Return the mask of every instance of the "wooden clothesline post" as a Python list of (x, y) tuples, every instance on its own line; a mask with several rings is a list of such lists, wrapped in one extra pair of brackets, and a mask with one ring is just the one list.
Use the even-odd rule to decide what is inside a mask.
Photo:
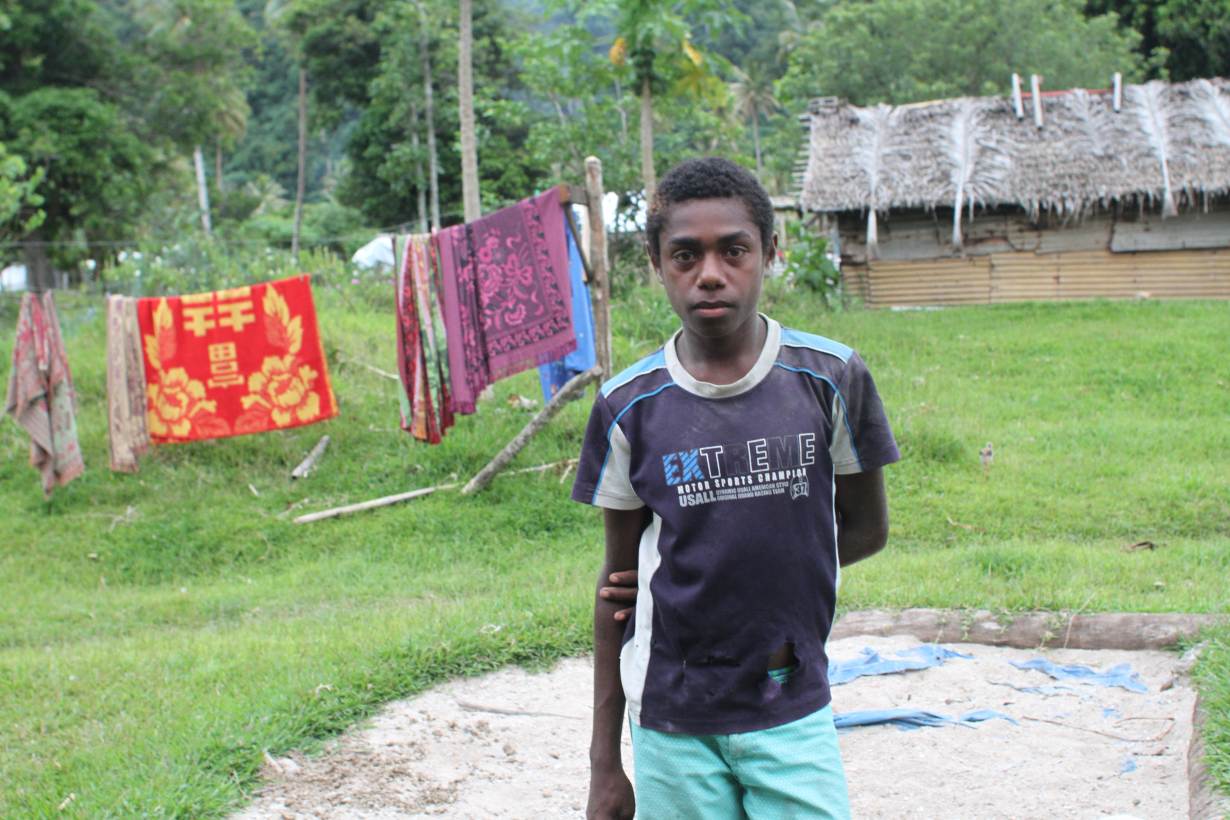
[[(566, 403), (581, 395), (589, 384), (607, 379), (611, 374), (611, 343), (609, 265), (607, 258), (605, 224), (602, 211), (603, 188), (601, 162), (593, 156), (586, 159), (586, 181), (584, 189), (566, 185), (560, 185), (561, 201), (566, 210), (566, 229), (573, 232), (589, 281), (591, 302), (594, 315), (594, 340), (597, 363), (594, 367), (570, 379), (499, 453), (462, 488), (462, 495), (469, 495), (484, 489), (559, 411)], [(304, 523), (341, 514), (368, 509), (426, 495), (441, 489), (452, 489), (455, 485), (422, 489), (300, 517), (295, 523)], [(588, 255), (581, 249), (583, 244), (575, 234), (576, 226), (569, 209), (571, 204), (584, 205), (588, 210)], [(394, 258), (397, 258), (397, 244), (394, 238)]]
[(589, 370), (575, 376), (566, 383), (551, 399), (495, 457), (466, 484), (462, 490), (462, 495), (469, 495), (484, 489), (491, 481), (568, 402), (582, 394), (588, 384), (599, 379), (602, 373), (600, 366), (595, 366)]
[[(605, 228), (602, 210), (603, 186), (600, 160), (591, 156), (586, 160), (586, 184), (584, 190), (565, 185), (560, 186), (561, 200), (566, 210), (566, 230), (573, 231), (589, 282), (590, 295), (594, 316), (594, 340), (597, 363), (595, 367), (570, 379), (529, 423), (477, 474), (462, 488), (462, 495), (469, 495), (482, 490), (529, 442), (558, 412), (563, 405), (580, 395), (591, 382), (600, 382), (611, 376), (610, 293)], [(588, 210), (589, 253), (585, 255), (569, 208), (571, 204), (585, 205)]]
[[(561, 198), (565, 205), (573, 204), (586, 206), (587, 210), (589, 248), (587, 253), (582, 249), (582, 256), (589, 285), (594, 317), (595, 352), (598, 364), (602, 370), (602, 380), (608, 379), (612, 375), (609, 264), (602, 204), (604, 194), (601, 163), (598, 158), (591, 156), (586, 159), (586, 180), (584, 189), (566, 185), (561, 186)], [(568, 229), (576, 230), (569, 213)], [(581, 249), (580, 237), (575, 237)]]

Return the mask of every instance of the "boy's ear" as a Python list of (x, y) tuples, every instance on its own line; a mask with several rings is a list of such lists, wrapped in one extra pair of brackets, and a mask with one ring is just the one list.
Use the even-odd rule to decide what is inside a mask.
[(776, 259), (778, 244), (778, 234), (774, 232), (765, 250), (765, 257), (766, 263), (771, 264)]
[(662, 275), (660, 263), (660, 256), (655, 256), (648, 242), (644, 242), (644, 249), (653, 269), (660, 279)]

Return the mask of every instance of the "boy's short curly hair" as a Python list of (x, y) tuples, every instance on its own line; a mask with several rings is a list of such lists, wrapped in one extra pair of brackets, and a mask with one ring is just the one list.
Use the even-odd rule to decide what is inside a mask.
[(774, 213), (770, 198), (758, 179), (747, 169), (725, 158), (711, 156), (683, 161), (670, 170), (661, 180), (649, 208), (646, 226), (646, 237), (650, 254), (655, 263), (660, 257), (660, 234), (673, 205), (691, 200), (718, 198), (736, 198), (744, 202), (753, 221), (759, 227), (763, 250), (767, 252), (773, 235)]

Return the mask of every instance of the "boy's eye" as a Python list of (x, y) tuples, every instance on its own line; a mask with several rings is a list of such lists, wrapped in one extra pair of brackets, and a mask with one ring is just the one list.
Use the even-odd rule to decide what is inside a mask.
[(691, 250), (680, 250), (672, 254), (672, 259), (678, 263), (686, 263), (692, 261), (696, 257)]
[(746, 254), (748, 250), (744, 247), (735, 245), (728, 248), (726, 252), (728, 256), (738, 258)]

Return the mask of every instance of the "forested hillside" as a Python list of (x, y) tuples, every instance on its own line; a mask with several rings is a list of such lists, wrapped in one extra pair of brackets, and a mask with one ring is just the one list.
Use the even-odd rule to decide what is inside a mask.
[(25, 261), (34, 280), (89, 281), (125, 250), (205, 239), (234, 246), (352, 249), (378, 227), (448, 224), (463, 219), (458, 80), (460, 7), (470, 6), (478, 173), (482, 208), (493, 208), (557, 181), (580, 179), (585, 155), (602, 158), (607, 184), (631, 209), (660, 172), (683, 156), (705, 151), (727, 154), (757, 169), (773, 193), (790, 193), (801, 138), (796, 117), (814, 95), (836, 95), (861, 104), (1004, 92), (1012, 72), (1042, 74), (1046, 88), (1105, 86), (1114, 70), (1130, 81), (1156, 77), (1178, 80), (1230, 72), (1230, 5), (1192, 0), (1026, 0), (1011, 4), (964, 0), (958, 14), (946, 0), (737, 0), (234, 0), (30, 0), (0, 5), (0, 262)]

